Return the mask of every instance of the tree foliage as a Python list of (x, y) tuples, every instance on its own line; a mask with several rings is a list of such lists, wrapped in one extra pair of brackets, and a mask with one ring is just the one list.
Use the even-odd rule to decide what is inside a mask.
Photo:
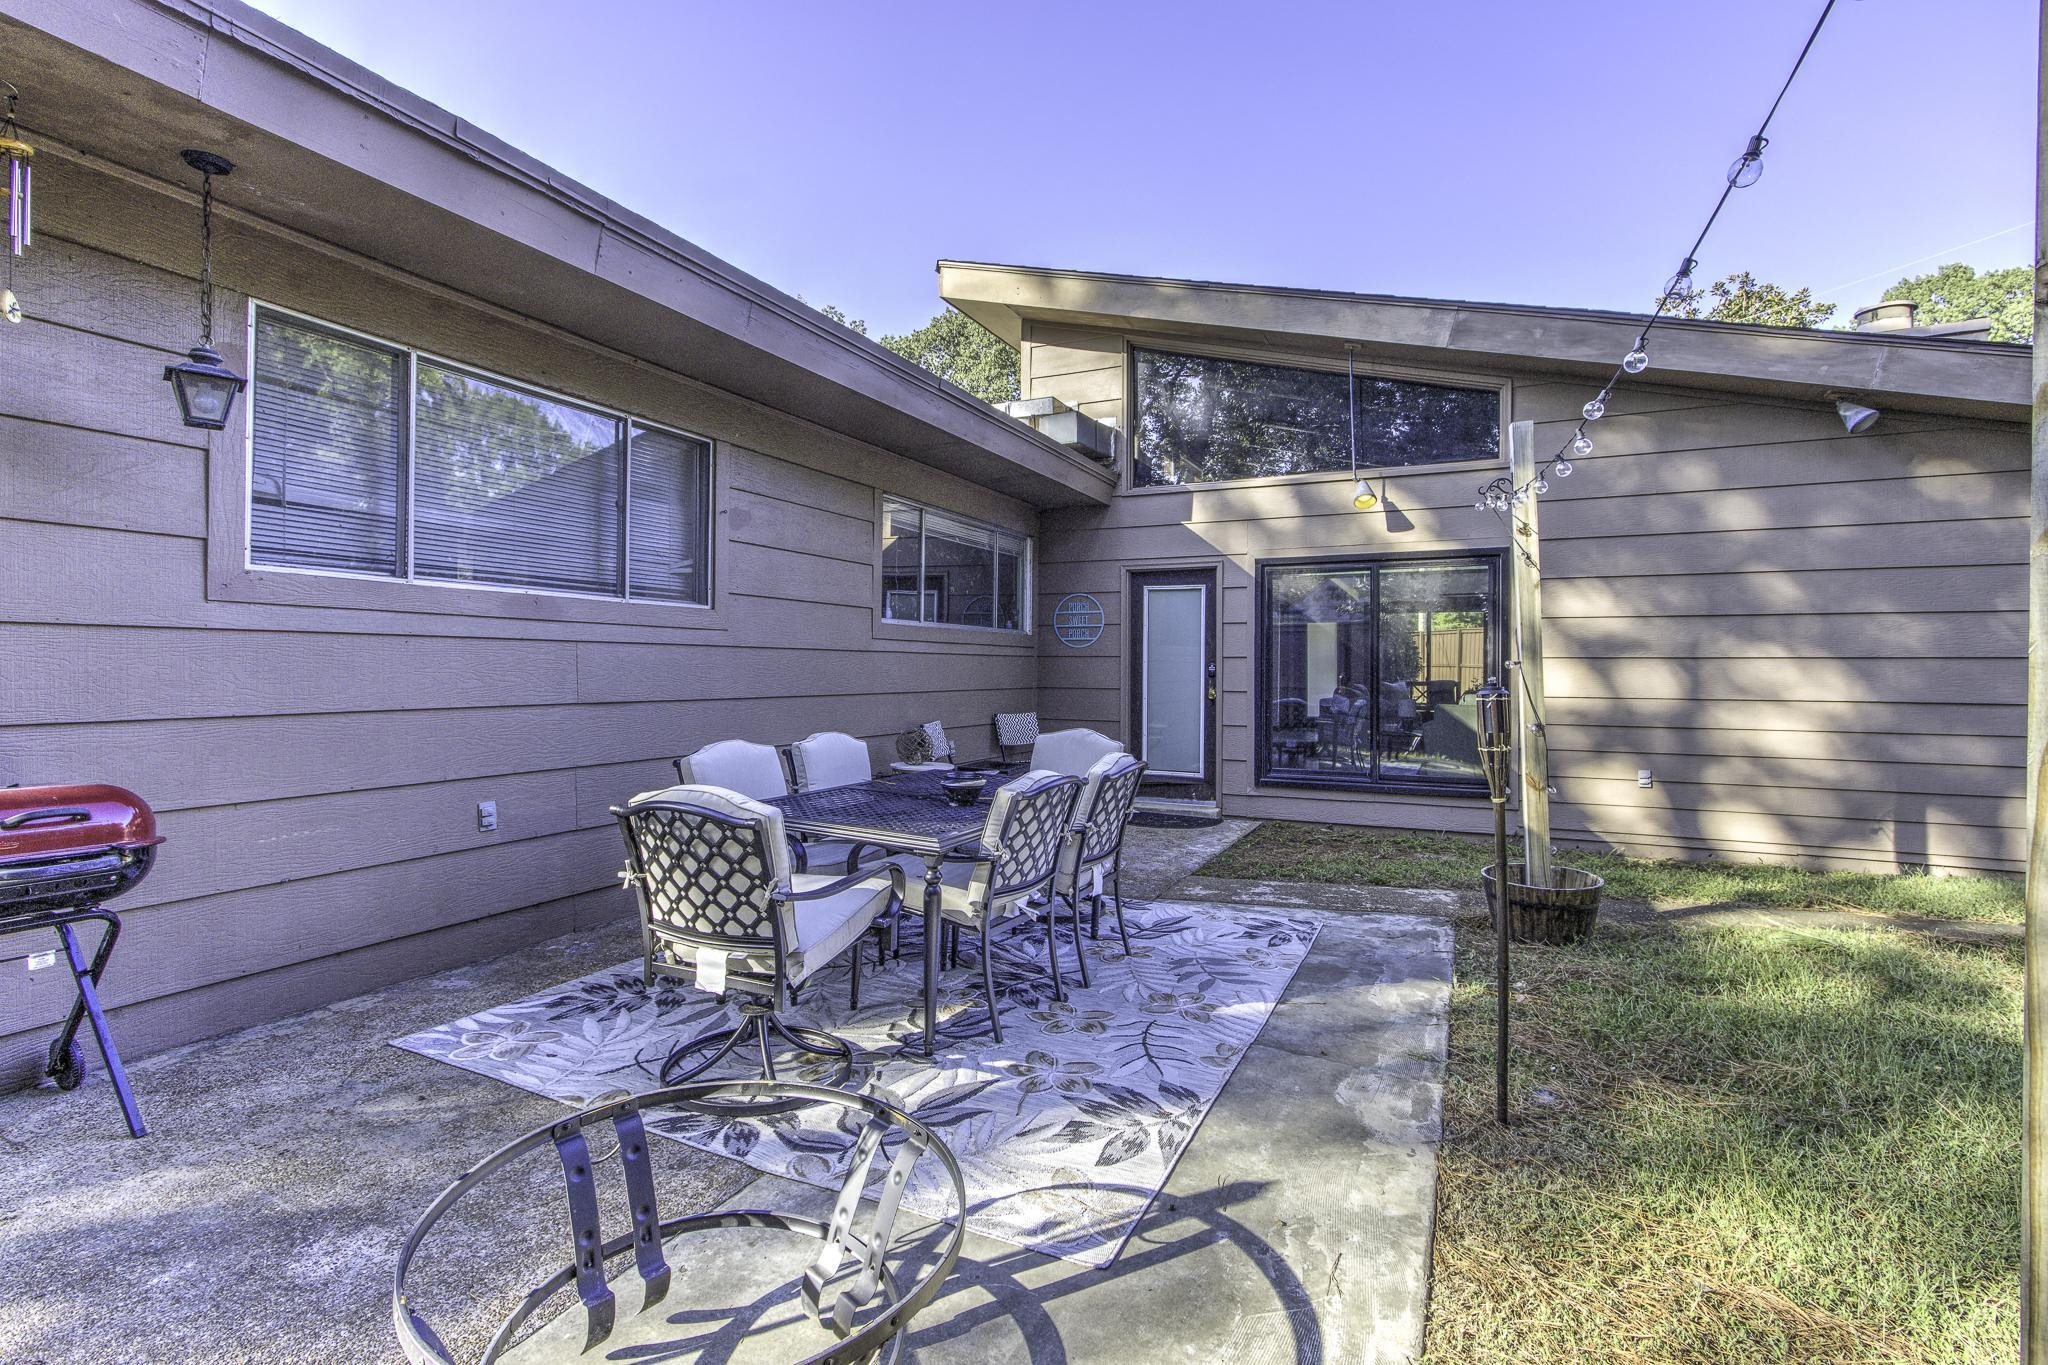
[(999, 338), (959, 311), (948, 308), (919, 328), (902, 335), (885, 335), (879, 339), (882, 345), (994, 406), (1018, 398), (1018, 354)]
[(1703, 289), (1696, 289), (1675, 297), (1665, 308), (1666, 316), (1772, 327), (1816, 328), (1836, 312), (1836, 304), (1815, 301), (1809, 288), (1789, 291), (1780, 286), (1757, 279), (1748, 271), (1731, 274)]
[(2032, 271), (2024, 265), (1979, 274), (1967, 264), (1953, 263), (1927, 274), (1901, 280), (1883, 293), (1883, 300), (1911, 300), (1918, 305), (1915, 322), (1921, 326), (1991, 318), (1991, 341), (2025, 342), (2033, 336)]
[[(1018, 354), (1000, 339), (963, 314), (948, 307), (919, 328), (903, 335), (886, 335), (876, 338), (879, 344), (994, 406), (1019, 397)], [(819, 309), (825, 316), (863, 336), (869, 336), (868, 324), (832, 304)]]

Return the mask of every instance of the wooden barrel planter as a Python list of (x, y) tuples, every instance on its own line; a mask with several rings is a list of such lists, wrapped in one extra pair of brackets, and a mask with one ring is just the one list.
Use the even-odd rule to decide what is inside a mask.
[[(1583, 940), (1593, 929), (1604, 881), (1601, 877), (1579, 869), (1562, 866), (1552, 867), (1552, 885), (1543, 888), (1524, 883), (1525, 864), (1509, 863), (1511, 877), (1508, 898), (1510, 939), (1519, 943), (1568, 944)], [(1495, 905), (1495, 869), (1491, 865), (1482, 870), (1490, 907)]]

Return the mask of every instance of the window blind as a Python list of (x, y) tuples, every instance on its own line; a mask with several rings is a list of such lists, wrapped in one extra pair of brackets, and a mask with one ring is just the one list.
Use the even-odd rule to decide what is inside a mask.
[(401, 504), (403, 480), (405, 355), (265, 312), (259, 315), (255, 332), (251, 512), (251, 557), (253, 562), (389, 575), (401, 573)]
[(630, 438), (628, 587), (631, 596), (681, 602), (701, 602), (709, 600), (708, 574), (702, 551), (702, 528), (708, 525), (710, 510), (708, 479), (710, 452), (706, 443), (668, 432), (633, 425)]

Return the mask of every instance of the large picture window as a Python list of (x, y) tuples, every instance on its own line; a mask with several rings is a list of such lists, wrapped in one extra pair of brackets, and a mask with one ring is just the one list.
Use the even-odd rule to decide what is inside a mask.
[(882, 604), (884, 620), (966, 626), (1007, 631), (1028, 631), (1029, 573), (1029, 541), (1023, 536), (893, 497), (883, 498)]
[(403, 579), (700, 605), (709, 604), (711, 446), (702, 440), (270, 310), (255, 315), (250, 506), (252, 563)]
[(1492, 556), (1269, 563), (1260, 567), (1261, 657), (1260, 732), (1261, 780), (1282, 784), (1484, 791), (1477, 749), (1475, 690), (1499, 671), (1499, 563)]
[[(1142, 487), (1349, 470), (1351, 457), (1346, 373), (1134, 348), (1137, 408), (1133, 484)], [(1358, 461), (1361, 468), (1499, 458), (1500, 391), (1360, 374), (1356, 377)]]

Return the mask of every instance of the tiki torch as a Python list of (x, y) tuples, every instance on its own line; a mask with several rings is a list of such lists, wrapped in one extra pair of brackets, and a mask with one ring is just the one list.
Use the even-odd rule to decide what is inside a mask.
[(1496, 1065), (1496, 1108), (1498, 1121), (1504, 1126), (1508, 1123), (1507, 1089), (1509, 1006), (1509, 945), (1507, 837), (1507, 801), (1510, 774), (1509, 691), (1491, 678), (1474, 694), (1477, 712), (1478, 748), (1488, 785), (1494, 816), (1494, 848), (1492, 890), (1492, 905), (1495, 936), (1497, 1012)]

